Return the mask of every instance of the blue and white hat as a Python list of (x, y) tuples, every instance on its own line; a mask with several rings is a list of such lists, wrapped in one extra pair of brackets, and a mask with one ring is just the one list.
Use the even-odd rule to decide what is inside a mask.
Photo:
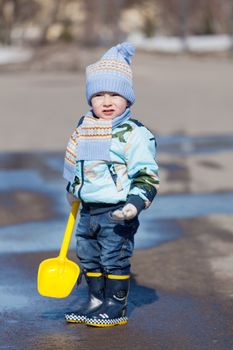
[(130, 105), (134, 104), (135, 98), (133, 89), (132, 78), (132, 71), (130, 66), (131, 62), (131, 58), (134, 54), (135, 50), (131, 43), (124, 42), (113, 47), (106, 52), (99, 61), (91, 65), (86, 68), (86, 94), (87, 100), (89, 105), (91, 105), (91, 99), (93, 95), (99, 92), (113, 92), (117, 93), (122, 96), (129, 101)]

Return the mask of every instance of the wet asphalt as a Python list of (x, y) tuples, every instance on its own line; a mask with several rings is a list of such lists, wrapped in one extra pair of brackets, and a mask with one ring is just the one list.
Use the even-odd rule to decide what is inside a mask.
[[(105, 329), (98, 329), (81, 325), (69, 325), (64, 320), (64, 313), (75, 309), (78, 302), (84, 299), (87, 291), (84, 283), (78, 288), (74, 288), (70, 296), (64, 299), (53, 299), (40, 296), (37, 290), (37, 270), (40, 262), (45, 259), (57, 256), (62, 238), (69, 209), (64, 193), (65, 184), (61, 175), (63, 156), (62, 152), (34, 152), (32, 153), (5, 153), (0, 155), (1, 165), (0, 174), (1, 218), (0, 236), (1, 240), (0, 273), (0, 309), (1, 313), (0, 340), (0, 349), (20, 350), (27, 349), (59, 350), (68, 349), (173, 349), (177, 350), (198, 349), (233, 349), (232, 290), (229, 295), (217, 287), (222, 283), (214, 278), (209, 265), (209, 256), (215, 254), (202, 239), (228, 241), (232, 245), (232, 238), (225, 229), (216, 229), (206, 218), (209, 214), (233, 214), (233, 192), (211, 193), (181, 193), (160, 195), (155, 203), (141, 217), (141, 225), (136, 237), (136, 248), (132, 263), (132, 277), (129, 301), (129, 325)], [(68, 257), (77, 262), (75, 254), (75, 242), (73, 236)], [(166, 169), (173, 169), (175, 165), (168, 162), (161, 165)], [(161, 148), (161, 152), (167, 152), (167, 148)]]

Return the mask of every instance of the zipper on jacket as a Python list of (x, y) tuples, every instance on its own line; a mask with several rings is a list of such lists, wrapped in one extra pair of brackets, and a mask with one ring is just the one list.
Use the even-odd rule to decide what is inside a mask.
[(110, 174), (115, 186), (116, 186), (117, 191), (121, 191), (122, 190), (122, 186), (116, 171), (114, 166), (115, 165), (111, 163), (107, 163), (107, 166)]
[(81, 190), (83, 186), (84, 182), (84, 160), (79, 161), (81, 162), (81, 183), (80, 187), (78, 191), (78, 196), (81, 202), (82, 199), (81, 198)]
[(117, 175), (113, 164), (111, 163), (107, 163), (107, 166), (112, 179), (115, 185), (116, 187), (117, 185)]

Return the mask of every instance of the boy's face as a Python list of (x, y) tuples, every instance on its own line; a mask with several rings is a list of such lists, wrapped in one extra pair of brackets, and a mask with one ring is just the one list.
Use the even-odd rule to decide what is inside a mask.
[(95, 114), (98, 117), (106, 120), (110, 120), (116, 118), (116, 117), (121, 115), (125, 110), (127, 106), (127, 100), (123, 97), (116, 93), (108, 92), (101, 92), (94, 95), (91, 100), (92, 107)]

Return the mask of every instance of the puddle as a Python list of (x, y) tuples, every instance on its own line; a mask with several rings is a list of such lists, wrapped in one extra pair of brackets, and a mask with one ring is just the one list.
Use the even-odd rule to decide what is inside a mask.
[(135, 237), (135, 247), (139, 249), (150, 248), (148, 247), (156, 246), (165, 242), (176, 239), (182, 234), (181, 230), (175, 220), (188, 219), (205, 216), (212, 214), (233, 214), (233, 193), (224, 193), (192, 194), (183, 194), (161, 195), (157, 197), (156, 201), (154, 201), (149, 209), (141, 213), (140, 227)]
[(30, 170), (18, 169), (16, 170), (0, 170), (0, 189), (1, 191), (5, 190), (9, 190), (21, 188), (34, 190), (38, 190), (41, 192), (56, 190), (55, 189), (62, 186), (63, 181), (65, 187), (65, 182), (62, 178), (59, 180), (55, 179), (55, 181), (49, 181), (45, 179), (35, 170)]
[(158, 145), (158, 152), (181, 155), (205, 154), (206, 153), (215, 153), (225, 151), (233, 151), (233, 135), (231, 134), (220, 135), (216, 135), (194, 136), (178, 135), (158, 136), (156, 137)]
[(157, 220), (152, 217), (149, 220), (143, 216), (140, 221), (140, 226), (135, 236), (135, 249), (144, 249), (153, 247), (169, 241), (177, 239), (178, 237), (182, 235), (182, 232), (174, 220)]
[(1, 299), (0, 311), (6, 311), (7, 309), (11, 310), (14, 309), (20, 309), (25, 306), (28, 306), (28, 297), (14, 293), (13, 294), (10, 290), (10, 288), (0, 287), (0, 301)]
[[(0, 228), (1, 249), (0, 249), (1, 253), (13, 253), (49, 251), (55, 251), (59, 252), (60, 246), (62, 241), (65, 228), (65, 221), (61, 220), (62, 221), (54, 221), (16, 225)], [(142, 218), (140, 227), (135, 237), (135, 249), (143, 249), (158, 245), (164, 242), (175, 239), (181, 235), (181, 233), (174, 221), (170, 220), (163, 221), (159, 220), (153, 221), (147, 221)], [(75, 238), (73, 234), (69, 249), (75, 249)]]
[[(66, 200), (65, 193), (65, 182), (61, 176), (53, 176), (53, 174), (58, 172), (63, 163), (63, 154), (56, 152), (54, 153), (44, 153), (26, 154), (18, 156), (9, 154), (0, 154), (0, 160), (6, 165), (4, 170), (4, 164), (0, 165), (0, 190), (2, 194), (10, 193), (10, 191), (26, 191), (29, 197), (30, 192), (51, 200), (53, 204), (53, 211), (51, 211), (51, 219), (43, 218), (38, 222), (32, 222), (32, 218), (29, 214), (26, 220), (22, 223), (0, 227), (0, 237), (1, 241), (0, 250), (3, 253), (14, 253), (59, 250), (62, 240), (69, 211), (69, 206)], [(141, 225), (135, 237), (135, 247), (142, 249), (158, 245), (170, 240), (177, 239), (182, 233), (176, 222), (176, 220), (206, 216), (212, 214), (233, 214), (233, 192), (224, 193), (208, 193), (192, 194), (188, 193), (165, 195), (159, 195), (148, 210), (142, 212), (140, 219)], [(215, 145), (212, 138), (190, 138), (183, 136), (175, 136), (161, 142), (161, 147), (171, 147), (173, 150), (176, 141), (178, 150), (182, 151), (182, 143), (185, 144), (191, 139), (197, 150), (201, 143), (205, 150), (215, 148), (217, 143), (219, 148), (228, 146), (229, 148), (233, 146), (228, 138), (215, 138)], [(11, 214), (11, 207), (8, 200), (3, 205), (6, 210)], [(41, 211), (48, 210), (42, 200), (40, 200)], [(71, 249), (75, 249), (75, 240), (74, 237), (71, 243)], [(20, 210), (21, 206), (19, 202), (18, 207), (13, 209)]]
[[(53, 208), (51, 208), (51, 212), (57, 212), (57, 214), (62, 216), (67, 213), (68, 204), (66, 203), (66, 199), (65, 192), (66, 182), (61, 177), (58, 179), (51, 179), (50, 181), (42, 176), (37, 170), (23, 169), (18, 169), (16, 170), (0, 170), (0, 195), (2, 191), (3, 196), (7, 193), (12, 195), (19, 190), (23, 193), (28, 193), (34, 194), (38, 193), (38, 197), (40, 196), (44, 196), (44, 200), (49, 197), (53, 200)], [(1, 205), (7, 204), (6, 202)], [(9, 206), (7, 210), (10, 210)]]
[(186, 193), (188, 194), (183, 194), (161, 195), (157, 197), (156, 201), (152, 203), (151, 210), (145, 211), (145, 215), (148, 211), (148, 216), (145, 217), (146, 220), (165, 219), (182, 219), (198, 217), (205, 216), (212, 214), (233, 214), (233, 192), (227, 192), (225, 193), (206, 193), (194, 194)]
[[(0, 228), (0, 233), (1, 245), (0, 249), (1, 253), (14, 253), (31, 252), (46, 251), (55, 250), (59, 251), (60, 245), (62, 241), (63, 236), (66, 222), (62, 220), (53, 221), (34, 223), (35, 222), (25, 224), (15, 225)], [(75, 248), (74, 238), (74, 234), (71, 242), (70, 249)]]
[[(211, 214), (219, 214), (223, 213), (228, 214), (233, 214), (233, 193), (219, 193), (217, 194), (186, 194), (159, 196), (157, 200), (153, 203), (149, 209), (141, 214), (140, 227), (135, 237), (135, 248), (139, 249), (143, 249), (158, 245), (164, 242), (178, 238), (182, 233), (175, 220), (205, 216)], [(14, 253), (59, 250), (62, 240), (66, 222), (66, 218), (68, 214), (68, 205), (64, 203), (63, 207), (64, 220), (54, 220), (39, 222), (34, 222), (23, 224), (4, 227), (0, 227), (1, 247), (0, 249), (2, 253)], [(74, 234), (71, 243), (70, 249), (75, 249), (75, 241)]]

